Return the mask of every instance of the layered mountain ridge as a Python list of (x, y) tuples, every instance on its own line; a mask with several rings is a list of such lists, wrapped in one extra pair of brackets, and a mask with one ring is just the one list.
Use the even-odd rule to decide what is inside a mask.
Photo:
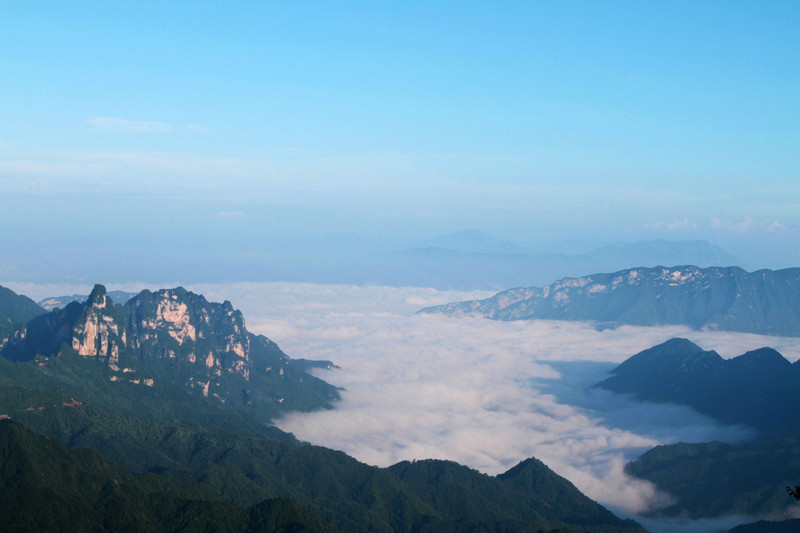
[(748, 425), (764, 432), (796, 434), (800, 416), (792, 407), (793, 398), (800, 387), (800, 361), (792, 364), (777, 351), (768, 347), (752, 350), (731, 359), (724, 359), (715, 350), (706, 351), (687, 339), (675, 338), (636, 354), (612, 370), (612, 376), (597, 385), (602, 388), (616, 392), (633, 394), (640, 399), (653, 402), (667, 402), (688, 405), (725, 423)]
[(266, 337), (248, 332), (241, 312), (234, 309), (230, 302), (214, 303), (181, 287), (153, 292), (146, 289), (122, 305), (115, 305), (102, 285), (96, 285), (85, 303), (71, 302), (66, 307), (41, 314), (14, 330), (0, 351), (3, 357), (18, 362), (39, 359), (46, 367), (48, 357), (76, 356), (95, 361), (103, 366), (108, 379), (113, 382), (126, 382), (151, 387), (163, 382), (184, 387), (212, 400), (241, 407), (255, 405), (272, 413), (295, 409), (305, 410), (326, 407), (338, 398), (337, 389), (304, 371)]
[[(0, 420), (0, 439), (0, 496), (8, 512), (0, 513), (0, 528), (13, 527), (23, 531), (327, 531), (336, 528), (352, 532), (525, 532), (554, 531), (643, 533), (638, 523), (618, 518), (538, 461), (528, 459), (504, 475), (492, 477), (447, 461), (418, 461), (381, 469), (363, 464), (341, 452), (302, 443), (268, 423), (284, 411), (324, 407), (333, 388), (301, 370), (331, 363), (290, 359), (266, 338), (247, 332), (242, 315), (228, 301), (218, 305), (181, 288), (142, 292), (124, 305), (115, 304), (99, 284), (84, 303), (74, 302), (34, 318), (16, 328), (0, 356)], [(32, 435), (17, 423), (47, 437)], [(43, 471), (48, 483), (36, 483)]]
[(685, 266), (647, 268), (642, 267), (576, 278), (565, 278), (544, 287), (524, 287), (505, 290), (487, 299), (456, 302), (422, 309), (419, 313), (455, 315), (474, 315), (497, 320), (519, 320), (542, 319), (586, 321), (609, 325), (625, 324), (643, 326), (670, 325), (685, 325), (698, 329), (748, 332), (769, 335), (800, 336), (800, 268), (777, 270), (761, 270), (750, 273), (738, 267), (701, 267)]
[(795, 400), (800, 384), (800, 362), (792, 363), (771, 347), (763, 347), (726, 360), (715, 351), (703, 349), (686, 338), (674, 338), (633, 355), (611, 371), (611, 375), (596, 386), (615, 392), (629, 394), (644, 401), (687, 405), (723, 423), (745, 425), (757, 430), (750, 440), (731, 444), (722, 442), (680, 443), (656, 446), (625, 467), (626, 473), (649, 481), (674, 497), (671, 504), (657, 511), (661, 515), (706, 518), (728, 515), (772, 517), (791, 515), (796, 503), (784, 491), (785, 486), (795, 486), (800, 476), (800, 419)]

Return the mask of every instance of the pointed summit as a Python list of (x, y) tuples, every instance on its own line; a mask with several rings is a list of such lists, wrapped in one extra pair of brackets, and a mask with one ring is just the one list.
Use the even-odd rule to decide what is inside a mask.
[(103, 309), (112, 303), (110, 299), (107, 295), (107, 292), (105, 286), (97, 283), (94, 287), (87, 300), (87, 305), (97, 309)]
[(669, 375), (690, 372), (698, 368), (719, 368), (723, 362), (722, 357), (714, 351), (705, 351), (696, 344), (685, 338), (672, 338), (661, 344), (639, 352), (612, 370), (612, 374), (633, 376), (638, 374), (647, 375)]

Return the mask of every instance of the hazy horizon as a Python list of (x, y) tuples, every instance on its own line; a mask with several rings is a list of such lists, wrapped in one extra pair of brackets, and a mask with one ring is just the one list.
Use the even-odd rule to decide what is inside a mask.
[[(493, 474), (535, 455), (591, 497), (627, 514), (656, 508), (670, 497), (624, 474), (623, 464), (651, 446), (678, 440), (742, 440), (751, 434), (746, 427), (725, 427), (686, 408), (627, 402), (588, 386), (605, 368), (672, 336), (684, 336), (727, 357), (769, 344), (794, 361), (800, 357), (799, 340), (674, 327), (595, 330), (588, 324), (545, 321), (507, 322), (414, 315), (423, 306), (490, 295), (501, 289), (656, 263), (731, 263), (750, 269), (800, 267), (800, 2), (731, 1), (395, 2), (148, 1), (124, 2), (9, 0), (0, 8), (0, 284), (33, 298), (88, 293), (94, 283), (125, 291), (181, 286), (242, 309), (250, 330), (270, 337), (293, 358), (331, 359), (342, 368), (318, 375), (346, 389), (334, 410), (286, 416), (278, 425), (312, 442), (341, 449), (361, 460), (380, 466), (408, 458), (445, 457)], [(709, 522), (654, 524), (657, 532), (709, 527)], [(439, 245), (457, 233), (474, 229), (476, 243)], [(597, 251), (615, 243), (651, 243), (646, 246)], [(747, 517), (725, 517), (714, 526), (744, 521)], [(652, 423), (657, 409), (665, 424)]]
[(730, 3), (548, 2), (482, 4), (442, 2), (415, 5), (338, 2), (326, 4), (235, 2), (114, 3), (33, 1), (4, 3), (0, 11), (2, 117), (0, 128), (0, 280), (89, 282), (137, 279), (135, 273), (147, 273), (146, 281), (195, 277), (190, 281), (291, 280), (316, 256), (317, 268), (338, 264), (349, 255), (392, 252), (423, 240), (471, 228), (546, 253), (581, 253), (606, 244), (656, 239), (710, 241), (754, 268), (800, 266), (800, 201), (798, 117), (800, 9), (796, 3), (734, 2)]

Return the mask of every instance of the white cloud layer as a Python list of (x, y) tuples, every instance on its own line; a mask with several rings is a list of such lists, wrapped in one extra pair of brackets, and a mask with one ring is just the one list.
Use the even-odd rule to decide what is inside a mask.
[[(679, 441), (740, 440), (751, 435), (747, 428), (721, 426), (688, 408), (642, 403), (592, 387), (616, 364), (642, 350), (676, 336), (686, 337), (707, 349), (715, 349), (724, 357), (731, 357), (762, 346), (773, 346), (792, 361), (800, 359), (800, 339), (719, 332), (696, 332), (683, 327), (626, 327), (598, 332), (587, 324), (555, 321), (500, 322), (473, 318), (453, 318), (413, 314), (422, 306), (489, 296), (485, 291), (461, 292), (419, 288), (340, 286), (293, 283), (232, 283), (186, 286), (213, 301), (229, 300), (243, 311), (250, 331), (267, 335), (292, 357), (331, 360), (341, 368), (318, 373), (323, 379), (344, 388), (341, 400), (332, 411), (290, 415), (278, 421), (278, 426), (312, 443), (339, 449), (367, 463), (384, 467), (406, 459), (437, 458), (454, 460), (490, 474), (501, 473), (527, 457), (535, 457), (572, 482), (587, 495), (615, 509), (635, 513), (665, 505), (671, 499), (646, 482), (625, 476), (623, 465), (654, 445)], [(11, 284), (12, 290), (38, 297), (87, 292), (89, 287)], [(687, 530), (687, 523), (673, 521), (658, 525), (658, 531)], [(134, 292), (145, 287), (141, 283), (106, 287)]]
[(272, 337), (291, 357), (333, 360), (341, 369), (321, 372), (319, 377), (344, 388), (341, 401), (333, 411), (290, 415), (277, 423), (303, 440), (341, 450), (369, 464), (386, 466), (405, 459), (436, 458), (451, 459), (490, 474), (500, 473), (527, 457), (535, 456), (596, 500), (634, 513), (664, 505), (671, 499), (648, 483), (624, 475), (624, 464), (655, 444), (677, 441), (740, 440), (751, 435), (745, 427), (722, 427), (688, 408), (635, 402), (593, 387), (611, 367), (637, 352), (675, 336), (684, 336), (727, 357), (769, 344), (793, 360), (800, 357), (800, 340), (731, 333), (695, 332), (683, 327), (651, 328), (627, 327), (599, 332), (586, 324), (550, 321), (499, 322), (473, 318), (452, 318), (412, 314), (421, 306), (488, 295), (411, 288), (331, 286), (281, 283), (239, 283), (194, 287), (213, 299), (229, 299), (244, 311), (250, 330)]

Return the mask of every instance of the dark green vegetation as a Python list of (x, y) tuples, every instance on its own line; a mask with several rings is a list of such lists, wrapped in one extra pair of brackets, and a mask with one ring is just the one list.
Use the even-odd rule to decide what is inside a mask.
[(67, 450), (57, 440), (38, 435), (10, 420), (0, 420), (0, 529), (10, 532), (51, 532), (134, 531), (142, 532), (179, 531), (217, 531), (334, 532), (333, 528), (311, 514), (296, 502), (288, 499), (273, 499), (246, 508), (221, 499), (203, 484), (178, 486), (157, 475), (134, 476), (123, 468), (107, 460), (96, 451), (85, 449)]
[(719, 442), (701, 443), (681, 443), (656, 447), (626, 466), (626, 473), (650, 481), (676, 498), (676, 502), (658, 513), (671, 516), (711, 517), (729, 514), (770, 516), (792, 509), (797, 504), (785, 491), (786, 486), (796, 484), (800, 477), (800, 418), (795, 399), (800, 386), (800, 363), (792, 364), (772, 348), (762, 348), (725, 361), (715, 351), (705, 351), (687, 339), (673, 339), (636, 354), (615, 368), (611, 377), (597, 385), (612, 391), (633, 394), (641, 400), (685, 404), (728, 424), (744, 424), (759, 430), (759, 437), (749, 442), (729, 444)]
[(719, 442), (701, 443), (681, 443), (656, 447), (625, 467), (628, 474), (650, 481), (677, 498), (677, 502), (659, 512), (671, 516), (711, 517), (729, 514), (768, 516), (797, 506), (795, 500), (786, 493), (785, 487), (800, 480), (800, 441), (793, 439), (759, 439), (749, 443), (729, 444)]
[(208, 302), (205, 298), (180, 288), (155, 292), (143, 291), (122, 305), (115, 305), (99, 284), (85, 303), (71, 302), (63, 309), (57, 309), (32, 319), (13, 333), (0, 352), (2, 356), (13, 361), (29, 361), (44, 357), (44, 366), (51, 365), (51, 360), (83, 358), (95, 362), (107, 381), (120, 386), (128, 383), (158, 390), (175, 385), (233, 408), (248, 411), (265, 421), (285, 411), (325, 408), (339, 397), (336, 389), (297, 366), (268, 338), (247, 332), (242, 314), (227, 301), (221, 304)]
[[(503, 475), (492, 477), (446, 461), (405, 462), (388, 469), (373, 468), (339, 452), (302, 443), (266, 423), (278, 412), (268, 400), (280, 394), (282, 409), (324, 408), (326, 400), (304, 369), (316, 363), (291, 361), (270, 341), (246, 333), (241, 315), (228, 304), (212, 304), (181, 289), (142, 293), (123, 306), (114, 306), (99, 286), (85, 304), (76, 303), (33, 319), (19, 329), (3, 351), (13, 359), (0, 358), (0, 414), (12, 418), (1, 425), (9, 448), (2, 460), (2, 497), (14, 510), (2, 516), (2, 529), (53, 531), (326, 531), (331, 526), (352, 532), (449, 532), (562, 531), (643, 532), (635, 523), (618, 519), (537, 461), (528, 460)], [(255, 378), (256, 372), (275, 375), (275, 379)]]
[(422, 309), (422, 313), (472, 314), (500, 320), (543, 319), (593, 321), (601, 324), (660, 325), (686, 325), (693, 328), (749, 332), (769, 335), (800, 336), (800, 268), (777, 270), (761, 270), (749, 273), (737, 267), (708, 267), (680, 266), (630, 269), (608, 274), (595, 274), (580, 278), (565, 278), (543, 288), (531, 287), (511, 289), (484, 300), (460, 302)]

